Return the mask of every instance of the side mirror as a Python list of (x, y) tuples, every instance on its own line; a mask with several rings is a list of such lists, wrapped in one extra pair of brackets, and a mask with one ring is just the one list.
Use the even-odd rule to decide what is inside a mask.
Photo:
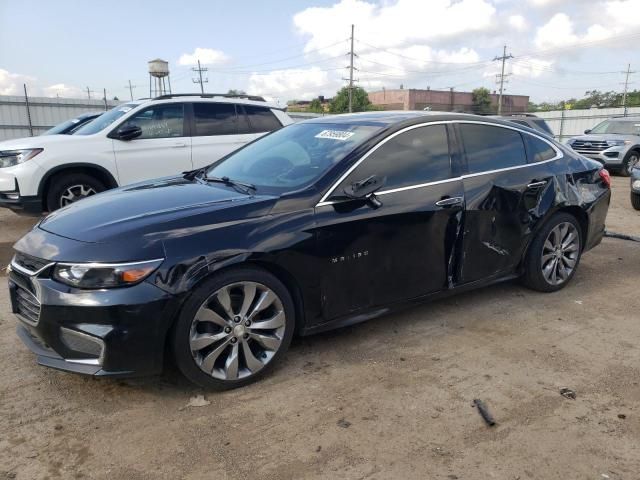
[(584, 129), (584, 134), (589, 134), (591, 131), (591, 129), (586, 129), (585, 131)]
[(121, 140), (128, 141), (138, 137), (142, 134), (142, 130), (140, 127), (133, 125), (129, 126), (126, 126), (119, 129), (116, 133), (117, 138)]
[(347, 198), (358, 200), (366, 200), (375, 208), (381, 207), (382, 203), (375, 197), (375, 192), (384, 186), (386, 181), (386, 177), (381, 178), (375, 175), (372, 175), (365, 179), (355, 182), (344, 188), (343, 192)]

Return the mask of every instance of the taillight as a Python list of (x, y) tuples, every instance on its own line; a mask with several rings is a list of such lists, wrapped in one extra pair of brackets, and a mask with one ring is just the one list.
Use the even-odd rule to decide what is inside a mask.
[(602, 168), (604, 169), (599, 170), (599, 175), (605, 185), (609, 188), (611, 187), (611, 180), (609, 172), (606, 169)]

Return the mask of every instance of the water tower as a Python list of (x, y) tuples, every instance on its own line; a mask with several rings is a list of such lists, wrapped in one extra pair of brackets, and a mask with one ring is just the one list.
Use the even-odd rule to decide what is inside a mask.
[(148, 62), (150, 93), (151, 98), (162, 95), (171, 93), (171, 88), (168, 64), (168, 62), (158, 58), (159, 59), (152, 60)]

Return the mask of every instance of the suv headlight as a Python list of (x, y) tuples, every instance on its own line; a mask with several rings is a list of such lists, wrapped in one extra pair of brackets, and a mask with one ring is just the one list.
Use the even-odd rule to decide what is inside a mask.
[(128, 286), (136, 284), (147, 278), (150, 274), (158, 268), (164, 259), (158, 259), (149, 261), (113, 264), (99, 263), (60, 263), (55, 266), (53, 273), (53, 277), (58, 281), (77, 288), (94, 289), (108, 288)]
[(622, 146), (631, 144), (631, 141), (627, 140), (607, 140), (606, 142), (608, 146)]
[(4, 168), (14, 166), (25, 162), (31, 159), (43, 151), (43, 148), (35, 148), (33, 149), (12, 150), (8, 151), (0, 151), (0, 168)]

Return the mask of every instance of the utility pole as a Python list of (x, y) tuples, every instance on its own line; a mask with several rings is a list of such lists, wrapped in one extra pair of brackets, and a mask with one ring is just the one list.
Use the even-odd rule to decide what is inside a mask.
[(624, 111), (623, 115), (626, 117), (627, 115), (627, 106), (626, 104), (627, 96), (629, 81), (629, 75), (632, 74), (636, 73), (636, 71), (631, 71), (630, 68), (630, 64), (628, 64), (628, 67), (626, 71), (621, 73), (626, 73), (625, 82), (623, 83), (624, 87), (623, 99), (622, 104)]
[(33, 137), (33, 128), (31, 115), (30, 110), (29, 98), (28, 96), (26, 84), (23, 84), (24, 89), (25, 103), (26, 110), (30, 136)]
[[(130, 79), (128, 82), (128, 88), (130, 91), (130, 96), (132, 101), (134, 100), (133, 93), (133, 89), (137, 87), (136, 85), (132, 85)], [(125, 88), (127, 88), (126, 85)]]
[(108, 109), (108, 105), (106, 93), (106, 88), (103, 88), (103, 98), (105, 110), (106, 112)]
[(89, 100), (91, 100), (91, 93), (95, 93), (93, 91), (92, 92), (88, 86), (86, 88), (88, 99)]
[(354, 74), (354, 70), (358, 70), (354, 66), (354, 57), (358, 56), (354, 52), (354, 26), (352, 23), (351, 28), (350, 47), (350, 51), (348, 54), (350, 58), (350, 63), (348, 67), (349, 71), (349, 79), (342, 78), (349, 81), (348, 92), (348, 105), (349, 113), (353, 112), (353, 83), (359, 81), (353, 78)]
[(505, 75), (505, 64), (506, 60), (513, 57), (511, 54), (507, 55), (506, 50), (507, 46), (505, 45), (503, 49), (503, 55), (500, 57), (495, 57), (494, 60), (495, 61), (501, 60), (502, 63), (501, 68), (501, 75), (497, 76), (500, 84), (499, 90), (498, 109), (497, 113), (501, 116), (502, 110), (503, 91), (504, 89), (505, 77), (510, 75)]
[(208, 83), (208, 77), (203, 80), (202, 73), (208, 71), (208, 68), (202, 68), (199, 59), (198, 61), (198, 67), (196, 68), (192, 68), (192, 71), (197, 72), (199, 75), (199, 79), (193, 79), (191, 80), (195, 83), (199, 83), (201, 88), (201, 94), (205, 94), (204, 93), (203, 83)]

